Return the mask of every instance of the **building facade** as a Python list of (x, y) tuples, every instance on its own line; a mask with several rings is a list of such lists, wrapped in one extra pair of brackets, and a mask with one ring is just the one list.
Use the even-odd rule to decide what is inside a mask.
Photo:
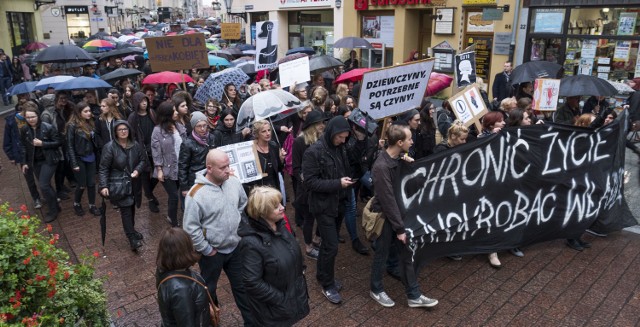
[(42, 22), (40, 18), (40, 14), (35, 8), (33, 0), (14, 0), (10, 1), (3, 1), (0, 7), (0, 36), (0, 47), (10, 56), (19, 55), (21, 49), (29, 43), (41, 40), (42, 36)]

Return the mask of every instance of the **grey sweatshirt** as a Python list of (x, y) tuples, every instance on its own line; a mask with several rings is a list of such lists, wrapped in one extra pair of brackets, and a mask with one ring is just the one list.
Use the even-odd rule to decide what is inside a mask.
[[(241, 213), (247, 204), (247, 196), (238, 177), (232, 176), (220, 186), (215, 185), (205, 177), (206, 168), (196, 174), (195, 184), (186, 196), (183, 228), (191, 237), (194, 244), (195, 250), (205, 255), (210, 253), (214, 248), (219, 252), (225, 254), (233, 252), (241, 238), (237, 233), (241, 218)], [(195, 192), (191, 192), (200, 184), (203, 185)]]

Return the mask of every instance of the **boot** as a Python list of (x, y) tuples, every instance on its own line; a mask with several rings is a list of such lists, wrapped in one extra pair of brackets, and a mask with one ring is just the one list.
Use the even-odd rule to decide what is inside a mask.
[(136, 239), (135, 236), (129, 236), (129, 241), (131, 250), (134, 251), (135, 251), (142, 246), (142, 244), (141, 240)]
[(84, 216), (85, 213), (80, 203), (74, 203), (73, 206), (74, 211), (77, 216)]
[(160, 211), (158, 205), (158, 200), (154, 198), (149, 200), (149, 210), (154, 213), (159, 213)]

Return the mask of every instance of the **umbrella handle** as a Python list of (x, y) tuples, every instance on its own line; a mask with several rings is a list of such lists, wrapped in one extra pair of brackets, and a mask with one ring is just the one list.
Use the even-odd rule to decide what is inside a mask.
[(268, 117), (269, 121), (271, 125), (271, 127), (273, 130), (273, 135), (274, 135), (279, 146), (282, 147), (282, 145), (279, 140), (277, 133), (277, 132), (274, 127), (271, 117)]

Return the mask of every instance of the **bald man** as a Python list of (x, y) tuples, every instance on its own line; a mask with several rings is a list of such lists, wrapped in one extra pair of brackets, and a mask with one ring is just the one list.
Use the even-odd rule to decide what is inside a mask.
[(241, 238), (236, 234), (241, 220), (241, 213), (247, 204), (247, 197), (239, 179), (231, 174), (230, 161), (226, 153), (220, 150), (214, 149), (209, 151), (206, 158), (206, 169), (196, 174), (195, 183), (186, 196), (183, 226), (184, 230), (190, 235), (196, 251), (202, 254), (199, 264), (202, 275), (206, 282), (210, 293), (213, 299), (218, 302), (216, 295), (217, 282), (223, 269), (229, 280), (236, 303), (243, 317), (245, 326), (249, 326), (254, 324), (247, 301), (242, 279), (242, 262), (239, 251), (235, 251)]

